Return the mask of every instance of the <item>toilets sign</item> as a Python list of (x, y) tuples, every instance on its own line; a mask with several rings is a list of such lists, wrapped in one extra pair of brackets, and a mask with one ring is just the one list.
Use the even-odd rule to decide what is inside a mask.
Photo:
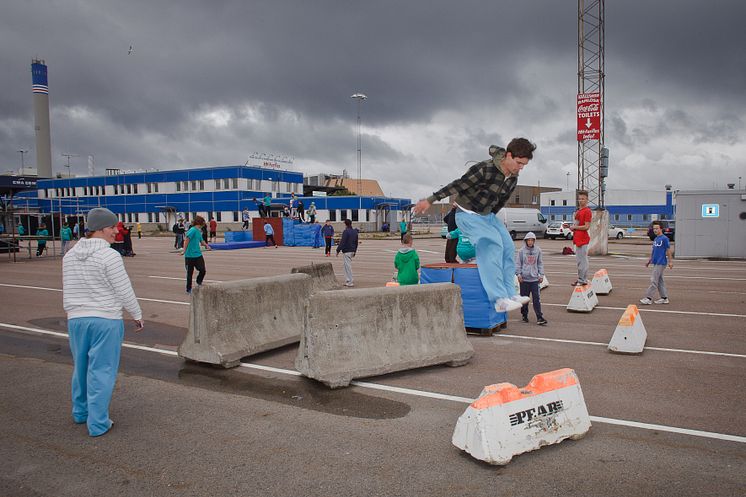
[(702, 218), (719, 218), (719, 204), (702, 204)]
[(600, 93), (584, 93), (577, 95), (577, 141), (594, 140), (599, 140), (601, 137), (601, 97)]

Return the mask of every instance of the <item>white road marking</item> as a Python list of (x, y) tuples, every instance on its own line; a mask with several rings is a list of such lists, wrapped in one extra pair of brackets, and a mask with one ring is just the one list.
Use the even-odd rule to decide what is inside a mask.
[[(51, 288), (30, 286), (9, 284), (0, 283), (1, 288), (2, 287), (20, 288), (27, 289), (42, 290), (47, 291), (62, 292), (62, 289), (57, 289)], [(170, 304), (179, 305), (190, 305), (190, 302), (176, 301), (138, 297), (137, 296), (137, 300)]]
[[(712, 277), (714, 276), (692, 276), (672, 275), (668, 273), (665, 275), (665, 279), (692, 279), (709, 281), (711, 280), (734, 281), (746, 281), (746, 278)], [(624, 274), (617, 272), (610, 274), (611, 279), (620, 278), (650, 278), (650, 274)], [(572, 276), (578, 274), (575, 272), (546, 271), (545, 274)]]
[[(688, 429), (662, 425), (594, 416), (590, 416), (591, 421), (595, 422), (649, 430), (660, 431), (741, 443), (746, 443), (746, 437), (719, 433)], [(470, 404), (476, 399), (392, 386), (367, 382), (355, 381), (350, 383), (358, 387), (386, 391), (408, 395)], [(33, 332), (67, 339), (67, 334), (58, 332), (3, 323), (0, 323), (0, 328)], [(249, 363), (240, 363), (240, 367), (262, 370), (286, 375), (301, 376), (297, 371)], [(171, 356), (177, 356), (176, 351), (134, 344), (126, 342), (121, 346), (128, 348), (151, 352)]]
[[(171, 277), (163, 276), (151, 275), (146, 276), (149, 278), (161, 279), (172, 280), (176, 280), (185, 282), (185, 277)], [(204, 282), (212, 283), (221, 282), (221, 280), (215, 280), (205, 279)]]
[[(657, 309), (651, 309), (639, 304), (638, 308), (640, 312), (660, 313), (704, 316), (727, 317), (746, 318), (746, 315), (740, 314), (718, 313), (687, 311), (681, 311)], [(609, 310), (619, 310), (624, 311), (627, 307), (619, 307), (597, 306), (594, 308)], [(568, 304), (550, 303), (541, 302), (542, 305), (560, 307), (566, 307)]]
[[(506, 338), (514, 338), (530, 340), (545, 341), (575, 344), (601, 346), (607, 347), (608, 343), (595, 342), (564, 339), (560, 339), (541, 337), (533, 337), (501, 333), (492, 336)], [(695, 350), (653, 347), (645, 346), (643, 350), (652, 350), (670, 352), (695, 354), (742, 358), (746, 359), (746, 355), (740, 354), (717, 352)]]

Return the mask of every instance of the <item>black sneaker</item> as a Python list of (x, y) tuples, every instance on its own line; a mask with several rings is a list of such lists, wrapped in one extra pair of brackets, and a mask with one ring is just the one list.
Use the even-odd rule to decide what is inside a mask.
[(523, 322), (528, 323), (529, 321), (528, 317), (527, 316), (523, 316), (522, 319)]
[(548, 324), (548, 321), (546, 319), (542, 318), (541, 318), (537, 320), (537, 324), (542, 326)]

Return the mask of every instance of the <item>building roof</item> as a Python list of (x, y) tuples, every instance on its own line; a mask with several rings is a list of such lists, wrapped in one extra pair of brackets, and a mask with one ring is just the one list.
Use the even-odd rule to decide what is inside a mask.
[(386, 196), (376, 180), (368, 179), (360, 179), (361, 187), (359, 192), (358, 190), (358, 180), (353, 178), (347, 178), (337, 177), (335, 178), (327, 178), (324, 186), (331, 187), (345, 187), (350, 192), (356, 195), (365, 196)]

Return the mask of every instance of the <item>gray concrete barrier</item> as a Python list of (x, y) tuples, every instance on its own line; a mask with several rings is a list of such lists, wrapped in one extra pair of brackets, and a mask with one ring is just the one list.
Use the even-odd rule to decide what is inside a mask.
[(312, 278), (305, 274), (292, 274), (209, 284), (193, 289), (188, 332), (178, 351), (178, 356), (195, 361), (221, 365), (226, 368), (237, 366), (242, 357), (273, 349), (298, 341), (302, 332), (306, 302), (312, 291)]
[(328, 262), (324, 263), (307, 265), (305, 266), (295, 267), (291, 269), (291, 274), (300, 273), (307, 274), (312, 277), (313, 289), (313, 294), (322, 291), (335, 290), (341, 288), (341, 286), (336, 278), (332, 264)]
[(313, 294), (309, 300), (300, 347), (295, 363), (296, 369), (304, 375), (322, 382), (332, 388), (347, 386), (353, 378), (359, 378), (444, 363), (450, 366), (459, 366), (468, 362), (474, 352), (466, 337), (463, 319), (462, 302), (459, 288), (452, 283), (330, 291)]

